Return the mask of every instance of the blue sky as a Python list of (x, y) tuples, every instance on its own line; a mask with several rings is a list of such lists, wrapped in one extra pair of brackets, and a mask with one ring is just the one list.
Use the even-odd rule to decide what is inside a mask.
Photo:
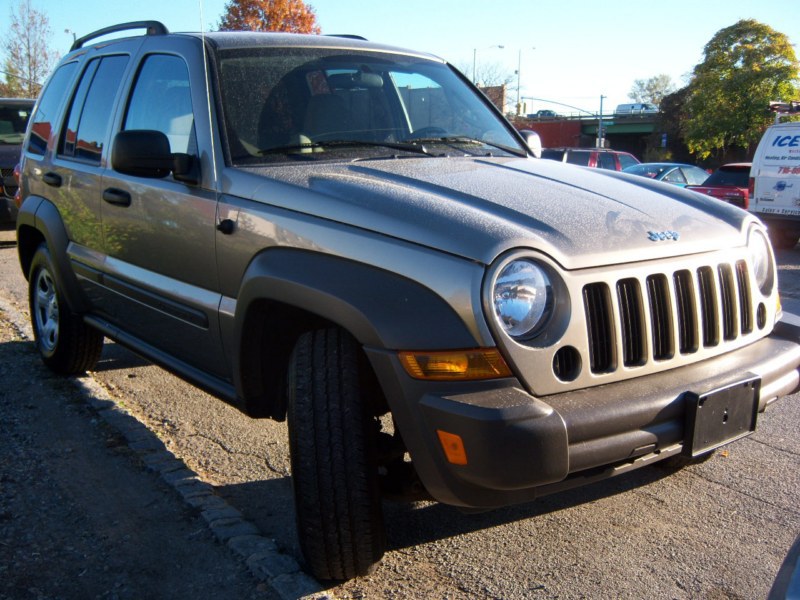
[[(800, 0), (676, 0), (658, 3), (644, 2), (565, 0), (309, 0), (323, 33), (356, 33), (372, 40), (434, 53), (470, 72), (474, 55), (479, 63), (495, 63), (512, 76), (520, 65), (520, 95), (551, 100), (597, 112), (602, 94), (605, 113), (620, 103), (629, 102), (627, 95), (636, 79), (645, 79), (665, 72), (678, 86), (702, 58), (703, 48), (716, 32), (744, 18), (753, 18), (787, 35), (793, 44), (800, 44)], [(46, 13), (50, 20), (53, 48), (65, 53), (73, 38), (65, 29), (80, 35), (118, 22), (149, 19), (161, 20), (171, 31), (193, 31), (214, 29), (224, 11), (225, 0), (31, 0), (34, 7)], [(526, 101), (528, 113), (544, 107), (567, 113), (571, 109), (536, 101)], [(1, 0), (0, 19), (6, 19), (17, 0)], [(517, 83), (515, 75), (508, 94), (515, 100)]]

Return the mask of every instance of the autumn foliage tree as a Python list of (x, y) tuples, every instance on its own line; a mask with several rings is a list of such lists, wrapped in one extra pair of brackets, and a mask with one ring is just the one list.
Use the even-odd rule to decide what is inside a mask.
[(686, 102), (687, 119), (684, 124), (685, 139), (691, 151), (704, 158), (713, 153), (725, 153), (732, 148), (752, 149), (774, 117), (769, 111), (769, 102), (796, 100), (800, 94), (798, 71), (800, 65), (788, 37), (755, 20), (746, 19), (717, 32), (705, 48), (703, 61), (694, 68)]
[(225, 7), (225, 12), (219, 24), (219, 30), (224, 31), (242, 30), (257, 31), (270, 31), (320, 34), (320, 29), (316, 22), (316, 15), (313, 8), (301, 0), (230, 0)]

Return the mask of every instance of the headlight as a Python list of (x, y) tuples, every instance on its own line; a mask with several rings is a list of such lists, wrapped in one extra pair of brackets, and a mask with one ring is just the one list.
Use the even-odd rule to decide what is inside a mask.
[(759, 230), (753, 230), (748, 241), (748, 249), (750, 253), (753, 272), (754, 277), (762, 294), (767, 295), (771, 292), (774, 280), (774, 275), (773, 266), (769, 243), (765, 234)]
[(502, 328), (513, 338), (526, 338), (535, 336), (547, 323), (552, 313), (553, 303), (553, 294), (551, 282), (544, 269), (529, 260), (521, 259), (510, 262), (499, 272), (493, 284), (492, 297), (495, 316)]

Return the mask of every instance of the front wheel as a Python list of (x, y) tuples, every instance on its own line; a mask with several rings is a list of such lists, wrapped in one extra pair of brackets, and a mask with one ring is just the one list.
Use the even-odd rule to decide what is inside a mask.
[(51, 256), (46, 246), (42, 244), (37, 250), (33, 258), (29, 274), (29, 303), (32, 325), (36, 346), (45, 364), (56, 373), (63, 375), (79, 374), (92, 369), (99, 360), (103, 345), (103, 337), (101, 333), (85, 324), (81, 318), (70, 311), (58, 286)]
[(376, 453), (377, 424), (369, 409), (362, 378), (359, 346), (350, 335), (340, 329), (332, 328), (305, 333), (296, 343), (289, 368), (287, 413), (298, 532), (301, 548), (315, 576), (321, 579), (343, 580), (371, 573), (383, 554), (385, 545)]

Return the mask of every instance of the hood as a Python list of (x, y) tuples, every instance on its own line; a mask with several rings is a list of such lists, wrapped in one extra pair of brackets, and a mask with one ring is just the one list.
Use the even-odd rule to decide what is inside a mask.
[(576, 269), (690, 254), (744, 243), (741, 229), (747, 213), (729, 205), (671, 185), (609, 171), (582, 168), (553, 161), (518, 158), (443, 158), (417, 157), (342, 163), (296, 164), (243, 169), (255, 175), (267, 176), (250, 179), (250, 198), (274, 204), (277, 197), (288, 197), (274, 190), (275, 179), (294, 188), (291, 208), (443, 251), (486, 264), (512, 248), (534, 248), (550, 256), (566, 269)]

